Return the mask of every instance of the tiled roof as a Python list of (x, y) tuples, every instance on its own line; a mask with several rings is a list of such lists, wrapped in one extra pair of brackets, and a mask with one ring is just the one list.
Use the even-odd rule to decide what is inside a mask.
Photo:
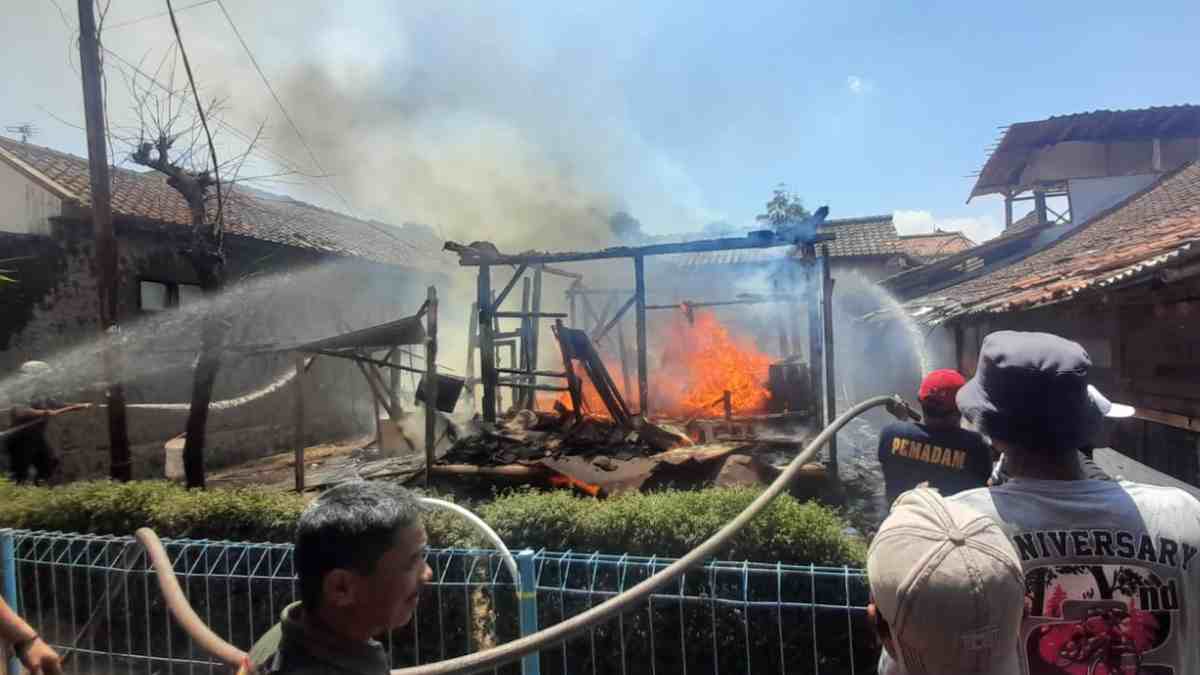
[(1194, 162), (1163, 176), (1152, 185), (1097, 216), (1044, 249), (1008, 266), (905, 303), (904, 309), (923, 323), (936, 324), (964, 315), (1008, 312), (1068, 300), (1085, 291), (1107, 287), (1179, 258), (1200, 253), (1200, 162)]
[[(826, 220), (819, 229), (819, 233), (830, 233), (836, 236), (836, 241), (819, 244), (829, 247), (829, 254), (834, 257), (891, 256), (902, 252), (899, 247), (899, 238), (891, 215), (883, 215), (857, 218)], [(782, 259), (795, 253), (794, 247), (778, 247), (774, 248), (706, 252), (672, 256), (672, 262), (685, 267), (716, 265), (754, 264)]]
[(1037, 225), (1038, 221), (1037, 210), (1032, 210), (1024, 216), (1014, 221), (1009, 227), (1005, 228), (1005, 234), (1019, 232), (1028, 229)]
[(982, 169), (971, 194), (972, 197), (999, 191), (1016, 183), (1016, 179), (1031, 156), (1041, 148), (1066, 142), (1103, 142), (1158, 138), (1194, 138), (1200, 136), (1200, 105), (1178, 105), (1116, 111), (1104, 110), (1051, 117), (1040, 121), (1016, 123), (1007, 128), (1001, 140)]
[(960, 231), (949, 231), (937, 230), (934, 232), (900, 236), (899, 246), (901, 250), (914, 256), (926, 259), (935, 259), (943, 257), (971, 248), (977, 245)]
[[(224, 201), (226, 233), (333, 255), (358, 257), (380, 263), (407, 266), (427, 266), (431, 257), (427, 248), (402, 239), (391, 226), (361, 220), (286, 197), (240, 187), (232, 190)], [(167, 184), (163, 176), (153, 171), (139, 172), (117, 168), (113, 175), (113, 210), (116, 217), (132, 218), (169, 225), (190, 225), (190, 215), (183, 197)], [(10, 155), (26, 166), (17, 168), (28, 175), (30, 168), (39, 175), (30, 176), (61, 196), (85, 206), (91, 202), (88, 162), (81, 157), (5, 138), (0, 139), (0, 159), (11, 162)]]

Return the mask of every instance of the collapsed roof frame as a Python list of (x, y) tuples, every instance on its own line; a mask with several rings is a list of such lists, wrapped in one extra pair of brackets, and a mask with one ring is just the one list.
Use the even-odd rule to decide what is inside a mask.
[[(554, 253), (534, 251), (510, 255), (500, 253), (490, 242), (473, 242), (470, 246), (448, 241), (443, 248), (458, 253), (460, 267), (477, 267), (477, 298), (472, 310), (469, 338), (468, 381), (473, 392), (474, 350), (479, 347), (482, 391), (482, 411), (485, 422), (496, 422), (498, 386), (510, 386), (526, 392), (521, 400), (531, 403), (534, 391), (565, 391), (569, 388), (536, 384), (536, 377), (567, 377), (566, 373), (536, 371), (539, 320), (575, 316), (541, 311), (541, 275), (546, 272), (581, 280), (583, 275), (545, 267), (550, 264), (626, 259), (632, 259), (635, 283), (631, 296), (592, 339), (596, 342), (632, 308), (635, 314), (638, 397), (638, 415), (645, 420), (651, 410), (648, 380), (645, 258), (672, 254), (798, 246), (802, 256), (792, 259), (804, 274), (808, 313), (810, 369), (813, 382), (822, 382), (823, 396), (822, 424), (829, 424), (836, 412), (832, 340), (832, 281), (827, 247), (817, 256), (817, 244), (836, 240), (836, 235), (817, 231), (829, 211), (824, 207), (808, 218), (779, 232), (767, 230), (751, 232), (747, 236), (641, 246), (621, 246), (592, 251)], [(501, 312), (500, 308), (523, 275), (532, 268), (534, 273), (532, 294), (526, 278), (521, 312)], [(496, 345), (512, 346), (515, 357), (515, 339), (522, 338), (521, 368), (503, 369), (496, 366)], [(493, 295), (491, 267), (514, 266), (515, 273), (498, 295)], [(498, 318), (521, 318), (522, 329), (508, 333), (497, 330)], [(837, 440), (830, 439), (828, 463), (831, 475), (837, 476)], [(518, 376), (501, 382), (499, 373), (510, 373)], [(607, 291), (591, 291), (580, 288), (582, 294)]]
[[(377, 441), (382, 442), (378, 411), (382, 407), (394, 421), (400, 412), (397, 392), (400, 372), (410, 372), (424, 376), (418, 391), (425, 404), (425, 485), (429, 484), (436, 443), (436, 409), (439, 398), (439, 376), (437, 368), (438, 298), (435, 286), (428, 286), (426, 300), (415, 314), (389, 322), (304, 343), (289, 345), (259, 345), (242, 351), (249, 353), (271, 353), (292, 352), (296, 354), (296, 395), (294, 399), (295, 465), (296, 492), (302, 492), (305, 488), (303, 435), (305, 407), (301, 377), (311, 366), (313, 359), (304, 360), (303, 354), (347, 359), (353, 361), (368, 383), (375, 406)], [(425, 367), (421, 369), (393, 362), (402, 346), (419, 346), (425, 347)], [(380, 368), (391, 369), (391, 383), (384, 381)], [(382, 360), (368, 354), (384, 349), (389, 350)]]

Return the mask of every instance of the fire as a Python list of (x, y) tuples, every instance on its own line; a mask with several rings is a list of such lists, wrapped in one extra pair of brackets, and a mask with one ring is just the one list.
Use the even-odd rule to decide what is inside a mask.
[[(695, 312), (693, 324), (679, 314), (668, 323), (659, 340), (665, 347), (656, 365), (652, 363), (650, 369), (651, 406), (654, 414), (680, 417), (721, 415), (723, 408), (718, 402), (726, 391), (730, 391), (733, 413), (763, 412), (770, 397), (766, 385), (771, 357), (759, 350), (750, 339), (730, 332), (711, 311)], [(604, 403), (586, 376), (581, 365), (576, 364), (576, 372), (581, 376), (585, 411), (592, 415), (608, 417)], [(626, 403), (634, 412), (637, 408), (636, 381), (633, 391), (624, 391), (619, 360), (603, 353), (602, 358)], [(556, 399), (569, 407), (569, 395), (564, 393)]]
[(663, 337), (664, 351), (657, 368), (652, 374), (650, 385), (655, 409), (681, 416), (720, 413), (721, 405), (713, 405), (727, 391), (731, 392), (732, 408), (735, 413), (752, 413), (764, 410), (770, 397), (766, 385), (771, 357), (759, 350), (749, 338), (732, 334), (711, 311), (695, 312), (693, 326), (682, 316), (676, 315)]

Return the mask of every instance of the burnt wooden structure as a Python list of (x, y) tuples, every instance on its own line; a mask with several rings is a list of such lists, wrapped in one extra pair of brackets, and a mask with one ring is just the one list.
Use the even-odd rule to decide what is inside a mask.
[[(294, 412), (295, 448), (295, 487), (298, 492), (305, 489), (303, 434), (305, 418), (305, 404), (301, 379), (316, 357), (344, 358), (354, 362), (366, 380), (376, 407), (377, 442), (383, 442), (378, 412), (381, 407), (394, 422), (402, 411), (399, 396), (399, 372), (409, 372), (421, 376), (415, 401), (425, 404), (425, 480), (427, 485), (434, 460), (436, 409), (451, 412), (463, 383), (460, 379), (440, 374), (437, 367), (438, 299), (435, 286), (427, 288), (427, 299), (415, 314), (389, 322), (305, 343), (286, 345), (258, 345), (241, 350), (250, 353), (291, 352), (295, 354)], [(406, 346), (420, 346), (424, 348), (424, 367), (414, 367), (411, 363), (412, 352), (400, 348)], [(410, 366), (400, 363), (402, 354), (410, 357)], [(391, 371), (386, 379), (383, 370)]]
[[(506, 256), (484, 241), (467, 246), (448, 241), (444, 248), (458, 253), (461, 266), (477, 268), (477, 299), (472, 311), (468, 363), (468, 389), (474, 391), (474, 350), (478, 348), (483, 420), (492, 423), (497, 419), (498, 387), (516, 388), (515, 402), (531, 405), (536, 391), (566, 392), (570, 387), (537, 383), (537, 377), (569, 378), (569, 373), (538, 371), (539, 321), (567, 319), (571, 328), (582, 328), (596, 345), (610, 338), (614, 329), (626, 392), (632, 392), (631, 381), (635, 370), (637, 386), (637, 414), (645, 420), (652, 410), (648, 368), (647, 311), (679, 309), (678, 305), (648, 305), (645, 258), (665, 255), (795, 246), (800, 254), (787, 269), (790, 288), (803, 288), (802, 294), (782, 294), (768, 298), (690, 302), (691, 308), (772, 301), (786, 303), (795, 317), (803, 304), (809, 313), (810, 374), (812, 383), (820, 383), (825, 396), (817, 411), (823, 424), (833, 419), (836, 414), (833, 379), (831, 284), (828, 251), (819, 256), (817, 246), (836, 237), (817, 230), (829, 210), (821, 208), (814, 216), (783, 233), (760, 231), (741, 237), (641, 246), (624, 246), (584, 252), (530, 252)], [(634, 288), (627, 290), (586, 288), (582, 275), (548, 267), (559, 264), (618, 259), (632, 261)], [(541, 275), (551, 273), (574, 280), (567, 292), (568, 313), (545, 312), (541, 302)], [(635, 316), (635, 348), (630, 356), (620, 322), (631, 309)], [(521, 279), (530, 292), (523, 292), (520, 311), (501, 311), (502, 306)], [(507, 267), (515, 270), (498, 294), (493, 291), (493, 269)], [(793, 320), (789, 343), (788, 328), (781, 328), (782, 342), (799, 346), (799, 322)], [(520, 319), (517, 331), (501, 331), (499, 319)], [(498, 351), (507, 350), (511, 369), (497, 366)], [(830, 465), (836, 468), (836, 445), (830, 443)], [(591, 299), (602, 298), (605, 303), (598, 312)], [(532, 286), (524, 276), (533, 273)]]

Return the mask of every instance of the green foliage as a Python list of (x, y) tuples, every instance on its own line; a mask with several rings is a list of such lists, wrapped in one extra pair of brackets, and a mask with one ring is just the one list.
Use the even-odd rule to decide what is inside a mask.
[(800, 197), (788, 190), (786, 185), (781, 183), (774, 189), (772, 199), (767, 202), (765, 213), (756, 216), (756, 220), (769, 226), (773, 229), (779, 230), (808, 218), (811, 214), (804, 206)]
[[(759, 493), (757, 489), (741, 488), (723, 489), (715, 488), (697, 491), (665, 491), (646, 494), (632, 493), (601, 500), (576, 497), (566, 492), (514, 491), (478, 508), (479, 513), (509, 546), (584, 551), (624, 552), (636, 555), (680, 556), (701, 543), (748, 506)], [(865, 560), (865, 544), (844, 534), (846, 522), (830, 508), (814, 502), (802, 503), (787, 495), (777, 498), (718, 554), (719, 558), (735, 560), (813, 562), (819, 564), (861, 566)]]
[[(126, 535), (147, 525), (164, 537), (288, 542), (306, 499), (295, 494), (256, 488), (218, 489), (198, 491), (163, 481), (118, 483), (107, 481), (80, 482), (58, 487), (19, 486), (0, 478), (0, 526), (27, 529)], [(483, 505), (468, 505), (493, 527), (509, 547), (668, 556), (681, 556), (730, 521), (757, 496), (758, 490), (740, 488), (629, 494), (602, 500), (575, 496), (565, 491), (516, 490)], [(739, 533), (718, 557), (735, 560), (778, 561), (861, 566), (866, 558), (864, 544), (843, 534), (847, 523), (829, 507), (781, 496)], [(458, 515), (438, 511), (425, 518), (431, 547), (489, 546), (473, 527)]]
[(162, 536), (260, 541), (290, 541), (295, 521), (304, 504), (304, 499), (295, 494), (251, 488), (192, 491), (166, 481), (137, 481), (125, 483), (106, 481), (86, 481), (55, 487), (18, 486), (6, 479), (0, 479), (0, 526), (26, 529), (126, 535), (143, 526), (149, 526)]

